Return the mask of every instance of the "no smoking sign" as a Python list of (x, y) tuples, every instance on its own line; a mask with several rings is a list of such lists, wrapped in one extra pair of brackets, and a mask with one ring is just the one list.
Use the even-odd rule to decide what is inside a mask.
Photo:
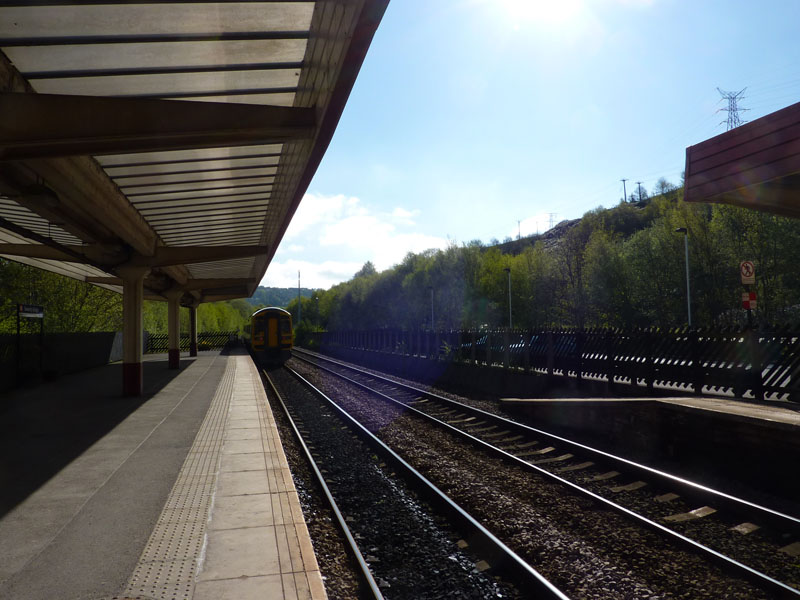
[(742, 284), (746, 285), (750, 285), (755, 284), (755, 272), (754, 263), (751, 261), (744, 261), (740, 263), (740, 270), (741, 280)]

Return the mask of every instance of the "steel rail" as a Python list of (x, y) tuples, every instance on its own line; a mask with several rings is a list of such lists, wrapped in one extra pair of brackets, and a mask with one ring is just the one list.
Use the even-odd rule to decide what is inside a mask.
[(485, 411), (410, 385), (393, 380), (318, 354), (295, 348), (301, 352), (297, 357), (308, 362), (301, 354), (331, 363), (346, 369), (400, 388), (491, 421), (518, 433), (542, 437), (566, 447), (573, 451), (577, 451), (589, 456), (597, 461), (604, 461), (612, 465), (624, 467), (638, 475), (646, 475), (657, 480), (664, 486), (671, 485), (677, 486), (690, 497), (704, 501), (712, 499), (717, 506), (740, 516), (752, 518), (754, 514), (760, 519), (785, 533), (790, 533), (796, 537), (800, 537), (800, 518), (752, 502), (654, 468), (566, 438)]
[(317, 479), (317, 483), (321, 488), (336, 518), (337, 525), (347, 540), (351, 554), (355, 558), (359, 565), (363, 579), (375, 600), (385, 600), (370, 570), (368, 565), (357, 544), (331, 492), (326, 483), (322, 474), (301, 434), (284, 401), (266, 370), (262, 370), (265, 379), (282, 408), (288, 420), (295, 437), (302, 449), (306, 459)]
[(493, 569), (509, 573), (516, 583), (521, 585), (521, 589), (530, 590), (540, 599), (569, 600), (569, 598), (489, 531), (485, 527), (378, 438), (346, 411), (301, 375), (289, 367), (283, 367), (340, 416), (355, 433), (399, 472), (416, 485), (415, 489), (423, 494), (444, 513), (452, 519), (465, 536), (472, 548), (484, 556)]
[[(775, 594), (774, 598), (790, 598), (796, 600), (800, 597), (800, 591), (744, 564), (697, 542), (639, 514), (538, 466), (529, 462), (436, 418), (353, 379), (305, 359), (300, 359), (353, 385), (384, 400), (397, 405), (467, 440), (471, 443), (522, 468), (539, 474), (599, 503), (604, 506), (633, 520), (646, 528), (654, 531), (679, 545), (713, 562), (729, 572), (748, 580)], [(393, 385), (427, 395), (425, 391), (347, 366), (363, 374)], [(485, 416), (496, 417), (509, 424), (514, 423), (475, 408)], [(437, 399), (452, 401), (436, 395)], [(464, 404), (456, 403), (461, 409)]]

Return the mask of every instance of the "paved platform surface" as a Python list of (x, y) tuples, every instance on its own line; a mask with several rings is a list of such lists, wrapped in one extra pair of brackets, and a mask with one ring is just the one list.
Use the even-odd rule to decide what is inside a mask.
[(149, 356), (145, 366), (145, 395), (139, 399), (120, 398), (120, 370), (116, 364), (64, 377), (57, 381), (0, 397), (0, 598), (102, 599), (107, 598), (325, 598), (325, 592), (279, 438), (254, 365), (246, 354), (203, 353), (197, 359), (182, 358), (180, 372), (166, 369), (166, 355)]
[(740, 400), (730, 398), (703, 396), (678, 396), (672, 397), (612, 398), (601, 397), (595, 398), (539, 399), (513, 398), (503, 398), (502, 401), (511, 404), (550, 404), (579, 405), (583, 403), (607, 403), (612, 404), (649, 402), (669, 404), (697, 410), (714, 412), (741, 417), (763, 420), (793, 426), (800, 426), (800, 404), (785, 402), (771, 402), (759, 403), (754, 401)]

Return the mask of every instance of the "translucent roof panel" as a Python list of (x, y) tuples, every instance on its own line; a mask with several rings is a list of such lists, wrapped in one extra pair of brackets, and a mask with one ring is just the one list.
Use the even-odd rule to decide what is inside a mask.
[(233, 272), (249, 272), (253, 267), (254, 259), (250, 258), (227, 260), (213, 262), (192, 264), (188, 268), (193, 277), (198, 278), (207, 278), (228, 277)]
[(154, 175), (123, 177), (114, 177), (114, 181), (122, 187), (163, 184), (170, 183), (180, 183), (188, 180), (195, 181), (213, 181), (232, 180), (275, 175), (276, 167), (253, 167), (234, 170), (218, 170), (160, 175)]
[[(20, 256), (16, 256), (0, 255), (7, 259), (22, 263), (77, 279), (83, 280), (87, 277), (106, 277), (110, 274), (95, 267), (90, 265), (53, 260), (31, 258)], [(9, 231), (0, 228), (0, 243), (23, 244), (39, 245), (26, 238)], [(121, 291), (121, 289), (111, 286), (103, 286), (116, 291)]]
[(278, 91), (294, 90), (297, 86), (300, 71), (297, 67), (293, 69), (275, 69), (220, 71), (136, 75), (111, 75), (40, 79), (31, 82), (36, 90), (41, 93), (104, 96), (126, 96), (179, 98), (200, 95), (204, 96), (253, 90), (257, 93), (273, 90)]
[(112, 167), (106, 168), (106, 172), (117, 181), (122, 181), (126, 178), (149, 175), (214, 172), (224, 170), (241, 170), (253, 168), (261, 168), (278, 164), (278, 156), (264, 156), (251, 158), (229, 159), (189, 163), (166, 163), (150, 165), (135, 165), (124, 167)]
[(230, 210), (251, 207), (267, 206), (269, 200), (263, 199), (258, 199), (235, 202), (235, 203), (220, 201), (215, 203), (193, 204), (164, 206), (160, 204), (150, 207), (146, 205), (139, 207), (139, 212), (149, 218), (157, 215), (170, 214), (181, 214), (191, 211), (204, 210), (211, 211), (223, 209)]
[(269, 193), (254, 193), (256, 194), (224, 196), (221, 197), (213, 196), (205, 198), (196, 198), (150, 201), (142, 200), (132, 203), (140, 212), (144, 214), (153, 209), (178, 209), (181, 207), (199, 207), (223, 205), (237, 205), (250, 202), (268, 202), (269, 197)]
[(230, 187), (211, 190), (201, 190), (141, 195), (130, 197), (137, 207), (139, 202), (144, 200), (155, 201), (175, 199), (204, 198), (250, 195), (252, 196), (259, 195), (263, 196), (265, 192), (271, 192), (272, 186), (261, 185), (248, 188), (240, 188)]
[(100, 164), (106, 167), (125, 165), (156, 164), (203, 161), (204, 160), (214, 160), (226, 158), (261, 156), (275, 156), (280, 154), (282, 150), (282, 144), (268, 144), (264, 145), (257, 145), (215, 148), (153, 152), (147, 152), (98, 157), (97, 159)]
[(26, 77), (33, 77), (58, 71), (80, 73), (124, 71), (135, 72), (158, 72), (251, 67), (252, 65), (301, 64), (306, 50), (307, 39), (265, 39), (261, 40), (214, 40), (198, 42), (172, 42), (84, 44), (76, 45), (16, 46), (8, 47), (5, 51), (9, 58)]
[(67, 232), (57, 225), (51, 223), (42, 217), (11, 199), (6, 197), (0, 196), (0, 217), (12, 223), (58, 243), (67, 245), (80, 244), (81, 240)]
[(165, 37), (192, 36), (213, 38), (221, 34), (264, 33), (281, 33), (296, 32), (300, 33), (309, 31), (314, 2), (215, 2), (186, 4), (165, 2), (161, 3), (56, 6), (0, 7), (0, 37), (10, 40), (87, 38), (96, 39), (108, 36), (124, 36), (130, 38), (145, 36), (150, 38)]
[(138, 196), (171, 192), (198, 190), (212, 190), (223, 189), (227, 190), (269, 184), (273, 182), (274, 177), (243, 177), (245, 178), (227, 179), (212, 179), (205, 181), (183, 181), (179, 183), (170, 184), (148, 185), (127, 185), (121, 186), (122, 191), (131, 199)]

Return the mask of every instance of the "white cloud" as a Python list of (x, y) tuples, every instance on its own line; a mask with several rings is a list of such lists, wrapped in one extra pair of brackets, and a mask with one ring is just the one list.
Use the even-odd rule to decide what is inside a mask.
[(400, 262), (408, 252), (419, 252), (432, 248), (445, 248), (448, 243), (447, 239), (414, 232), (407, 233), (399, 232), (394, 224), (382, 220), (377, 216), (367, 214), (349, 217), (325, 226), (319, 243), (324, 246), (343, 246), (353, 250), (358, 250), (367, 260), (371, 260), (379, 272)]
[(345, 215), (356, 214), (364, 210), (359, 206), (359, 199), (354, 197), (348, 197), (342, 194), (330, 196), (308, 193), (304, 197), (291, 221), (284, 238), (286, 240), (291, 240), (314, 226), (325, 223), (333, 222)]
[(300, 271), (301, 286), (305, 288), (326, 289), (342, 281), (350, 279), (362, 267), (362, 263), (354, 262), (326, 261), (319, 263), (310, 262), (305, 260), (290, 260), (283, 262), (274, 261), (270, 264), (265, 276), (261, 281), (261, 285), (271, 287), (293, 288), (297, 286), (298, 271)]
[(414, 217), (418, 216), (421, 212), (417, 209), (413, 210), (414, 211), (409, 211), (401, 207), (396, 207), (391, 214), (391, 216), (396, 223), (406, 225), (415, 225), (416, 223)]
[(408, 252), (420, 252), (433, 248), (445, 248), (449, 243), (447, 239), (415, 231), (416, 219), (420, 211), (397, 206), (390, 212), (376, 211), (357, 198), (343, 195), (325, 195), (308, 193), (303, 199), (278, 250), (277, 256), (283, 258), (291, 253), (292, 258), (282, 261), (272, 261), (261, 285), (284, 287), (297, 286), (297, 269), (301, 270), (303, 287), (325, 288), (351, 278), (367, 261), (371, 261), (379, 271), (400, 263)]

